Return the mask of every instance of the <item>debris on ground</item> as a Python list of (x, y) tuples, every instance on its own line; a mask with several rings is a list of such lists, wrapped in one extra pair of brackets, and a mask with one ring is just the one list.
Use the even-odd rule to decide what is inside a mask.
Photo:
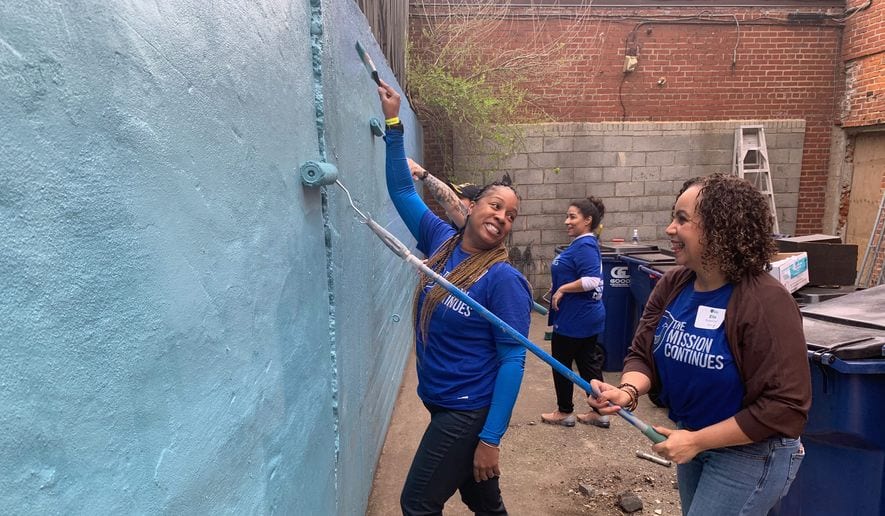
[(643, 507), (643, 502), (637, 495), (632, 492), (626, 492), (619, 495), (618, 500), (618, 504), (621, 508), (623, 510), (628, 513), (632, 513), (641, 510)]

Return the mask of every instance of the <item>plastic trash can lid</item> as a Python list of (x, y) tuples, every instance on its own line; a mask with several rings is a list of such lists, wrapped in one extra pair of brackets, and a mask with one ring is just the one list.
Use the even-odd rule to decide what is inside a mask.
[(637, 244), (625, 242), (607, 242), (599, 245), (601, 252), (612, 252), (618, 254), (648, 253), (659, 250), (657, 245), (651, 245)]
[(829, 321), (819, 320), (811, 318), (803, 318), (804, 331), (808, 349), (822, 353), (829, 353), (838, 358), (845, 360), (876, 359), (885, 359), (885, 331), (841, 324)]
[(807, 306), (802, 309), (802, 313), (807, 317), (824, 320), (857, 327), (885, 330), (885, 285), (883, 285), (848, 294), (837, 298)]
[(662, 252), (646, 253), (631, 253), (624, 255), (624, 260), (643, 264), (666, 263), (675, 263), (675, 257), (671, 254), (667, 254)]

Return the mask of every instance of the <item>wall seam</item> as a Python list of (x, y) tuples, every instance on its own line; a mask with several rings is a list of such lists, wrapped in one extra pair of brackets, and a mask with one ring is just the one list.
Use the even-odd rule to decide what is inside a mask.
[[(337, 513), (341, 507), (338, 498), (339, 488), (340, 424), (338, 375), (335, 301), (334, 297), (335, 285), (333, 270), (333, 255), (329, 187), (323, 186), (321, 190), (321, 200), (323, 223), (328, 295), (328, 310), (330, 377), (334, 440), (334, 483), (336, 494), (335, 504)], [(322, 66), (323, 58), (323, 34), (324, 30), (323, 19), (322, 0), (310, 0), (310, 28), (312, 63), (314, 86), (314, 101), (319, 158), (322, 162), (327, 162), (325, 139), (325, 121)]]

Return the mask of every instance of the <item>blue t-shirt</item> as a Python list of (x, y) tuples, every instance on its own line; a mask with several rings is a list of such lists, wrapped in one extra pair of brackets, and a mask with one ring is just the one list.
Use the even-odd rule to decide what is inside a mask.
[[(601, 282), (599, 287), (593, 290), (575, 293), (565, 293), (558, 304), (559, 310), (550, 310), (548, 314), (548, 324), (552, 326), (555, 333), (574, 338), (584, 338), (603, 333), (605, 321), (605, 310), (602, 300), (603, 286)], [(602, 278), (602, 266), (601, 255), (596, 236), (591, 233), (577, 238), (561, 253), (553, 261), (551, 266), (552, 292), (556, 291), (559, 287), (583, 277)]]
[(733, 416), (740, 411), (744, 392), (744, 386), (729, 347), (725, 331), (726, 308), (734, 287), (729, 283), (711, 292), (697, 292), (694, 288), (694, 282), (690, 281), (670, 304), (659, 322), (654, 335), (654, 358), (662, 387), (660, 397), (669, 409), (670, 419), (690, 429), (697, 430), (719, 422)]
[[(436, 308), (431, 317), (425, 341), (416, 322), (419, 395), (424, 402), (452, 409), (472, 410), (488, 406), (491, 402), (498, 370), (499, 361), (514, 358), (524, 361), (525, 348), (462, 301), (449, 293)], [(524, 336), (528, 333), (532, 300), (529, 286), (523, 276), (508, 263), (496, 263), (466, 291), (469, 295)], [(450, 225), (428, 212), (421, 220), (417, 249), (430, 257), (454, 232)], [(446, 264), (442, 276), (447, 276), (459, 263), (470, 256), (458, 244)], [(420, 310), (424, 300), (423, 294), (418, 301)]]

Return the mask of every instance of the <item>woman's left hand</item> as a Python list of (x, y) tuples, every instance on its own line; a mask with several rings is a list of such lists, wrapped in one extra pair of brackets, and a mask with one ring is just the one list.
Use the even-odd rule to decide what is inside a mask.
[(679, 464), (683, 464), (689, 462), (702, 450), (697, 447), (694, 437), (695, 432), (687, 430), (677, 430), (654, 426), (655, 430), (666, 437), (666, 440), (653, 446), (652, 450), (660, 456), (666, 459), (671, 460)]
[(558, 310), (558, 305), (560, 300), (563, 298), (564, 294), (561, 290), (558, 289), (552, 296), (551, 299), (551, 308), (554, 310)]
[(500, 452), (499, 448), (494, 448), (486, 445), (480, 442), (477, 445), (474, 456), (473, 467), (474, 478), (476, 482), (484, 481), (496, 477), (500, 475), (499, 462), (499, 456)]

